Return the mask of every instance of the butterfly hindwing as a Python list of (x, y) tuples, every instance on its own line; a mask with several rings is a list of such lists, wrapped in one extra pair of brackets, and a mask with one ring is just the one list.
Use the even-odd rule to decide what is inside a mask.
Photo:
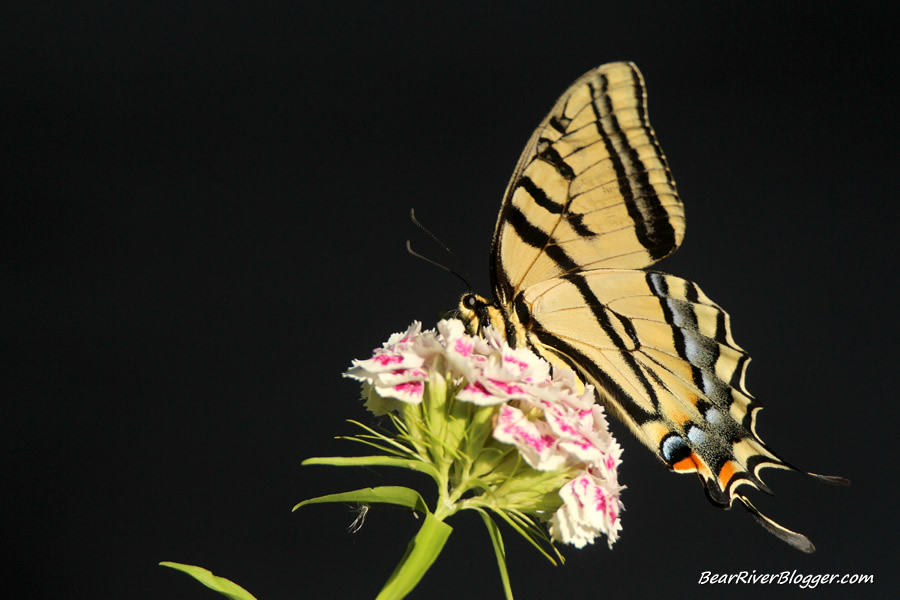
[(744, 388), (744, 375), (750, 357), (733, 341), (728, 315), (691, 282), (666, 274), (633, 270), (601, 269), (578, 272), (533, 285), (520, 294), (518, 311), (530, 317), (524, 325), (534, 348), (575, 368), (604, 395), (603, 401), (618, 418), (628, 424), (636, 436), (676, 472), (698, 472), (713, 502), (730, 507), (743, 484), (766, 490), (757, 473), (764, 467), (789, 468), (756, 436), (754, 421), (760, 406)]

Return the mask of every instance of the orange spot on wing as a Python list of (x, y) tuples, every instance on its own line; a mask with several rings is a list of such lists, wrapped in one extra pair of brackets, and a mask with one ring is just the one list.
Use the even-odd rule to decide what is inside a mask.
[(735, 461), (731, 460), (725, 463), (724, 463), (719, 472), (718, 477), (721, 489), (725, 490), (729, 482), (737, 470)]
[(689, 456), (679, 461), (672, 466), (672, 469), (677, 472), (682, 473), (696, 472), (701, 475), (704, 479), (709, 480), (712, 476), (710, 470), (703, 459), (694, 452), (692, 452)]
[(691, 455), (683, 459), (672, 465), (672, 469), (677, 472), (684, 473), (697, 471), (697, 466), (699, 462), (699, 458), (692, 451)]
[(685, 423), (692, 420), (691, 416), (682, 412), (673, 411), (668, 415), (670, 419), (683, 428)]

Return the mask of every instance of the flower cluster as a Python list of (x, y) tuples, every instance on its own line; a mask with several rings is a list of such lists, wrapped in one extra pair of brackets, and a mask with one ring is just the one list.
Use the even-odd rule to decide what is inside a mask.
[[(594, 403), (594, 389), (589, 385), (582, 387), (572, 371), (558, 365), (551, 369), (549, 364), (526, 348), (512, 349), (498, 332), (488, 329), (483, 337), (468, 336), (460, 320), (439, 321), (437, 330), (421, 331), (421, 324), (415, 321), (406, 332), (395, 334), (367, 360), (356, 360), (346, 376), (362, 381), (368, 408), (375, 414), (402, 413), (406, 407), (429, 404), (429, 387), (441, 390), (444, 403), (462, 402), (490, 411), (489, 418), (478, 420), (479, 426), (491, 430), (485, 437), (494, 439), (477, 448), (478, 456), (468, 456), (469, 473), (481, 483), (499, 481), (497, 485), (479, 492), (495, 504), (482, 504), (496, 510), (517, 510), (549, 520), (551, 538), (580, 547), (605, 534), (611, 547), (620, 531), (622, 506), (617, 475), (622, 450), (610, 433), (602, 407)], [(519, 458), (512, 460), (500, 448), (516, 448)], [(447, 445), (447, 440), (435, 440), (432, 432), (428, 443)], [(470, 431), (455, 440), (478, 437)], [(548, 508), (556, 511), (547, 519)]]

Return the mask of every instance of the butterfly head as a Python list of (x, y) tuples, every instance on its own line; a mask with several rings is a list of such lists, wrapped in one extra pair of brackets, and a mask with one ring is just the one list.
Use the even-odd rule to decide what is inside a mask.
[(488, 298), (470, 292), (463, 295), (460, 300), (458, 309), (460, 318), (466, 325), (467, 331), (472, 335), (480, 335), (485, 326), (493, 326), (497, 331), (504, 332), (504, 322), (500, 310)]

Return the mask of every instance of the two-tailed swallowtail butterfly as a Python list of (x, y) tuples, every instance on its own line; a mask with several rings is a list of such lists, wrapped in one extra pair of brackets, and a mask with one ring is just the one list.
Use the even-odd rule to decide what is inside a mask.
[[(468, 293), (460, 301), (459, 312), (473, 334), (488, 324), (504, 333), (511, 346), (528, 347), (552, 363), (568, 365), (597, 388), (597, 398), (674, 472), (698, 474), (712, 503), (729, 508), (738, 499), (767, 530), (799, 549), (810, 553), (815, 548), (805, 536), (785, 528), (759, 512), (741, 491), (746, 487), (769, 491), (758, 475), (764, 467), (797, 470), (775, 454), (756, 434), (756, 418), (761, 406), (747, 391), (744, 380), (749, 357), (733, 340), (728, 315), (692, 282), (645, 268), (670, 255), (683, 240), (685, 225), (683, 207), (665, 158), (648, 121), (644, 81), (634, 64), (621, 62), (600, 66), (583, 75), (564, 93), (531, 136), (508, 183), (494, 233), (490, 270), (495, 300)], [(813, 475), (831, 483), (845, 483), (842, 478)]]

